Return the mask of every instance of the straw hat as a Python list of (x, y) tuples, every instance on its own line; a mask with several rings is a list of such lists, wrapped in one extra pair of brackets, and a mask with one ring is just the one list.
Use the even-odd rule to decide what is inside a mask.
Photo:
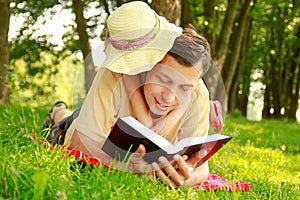
[(105, 67), (115, 72), (120, 73), (131, 74), (131, 75), (150, 70), (157, 63), (162, 60), (165, 55), (171, 48), (176, 38), (182, 33), (182, 29), (167, 21), (165, 18), (158, 15), (145, 3), (140, 1), (133, 2), (127, 3), (117, 9), (108, 17), (107, 22), (108, 36), (105, 42), (105, 51), (106, 57), (101, 67)]

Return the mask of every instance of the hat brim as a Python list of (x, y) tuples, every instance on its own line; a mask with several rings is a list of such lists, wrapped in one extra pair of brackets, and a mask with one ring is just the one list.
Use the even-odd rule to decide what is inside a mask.
[(160, 22), (160, 25), (155, 35), (148, 41), (144, 44), (139, 47), (133, 49), (127, 50), (121, 50), (114, 48), (107, 40), (105, 50), (106, 58), (100, 67), (104, 67), (109, 69), (114, 72), (119, 73), (133, 75), (143, 72), (151, 70), (155, 64), (162, 60), (166, 53), (171, 49), (176, 38), (182, 34), (182, 29), (169, 22), (163, 17), (157, 16)]

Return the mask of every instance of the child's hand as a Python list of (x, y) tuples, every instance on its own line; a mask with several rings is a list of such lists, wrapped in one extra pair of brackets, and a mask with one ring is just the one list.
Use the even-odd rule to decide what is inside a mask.
[(220, 132), (221, 131), (223, 127), (222, 110), (222, 106), (219, 101), (215, 101), (217, 100), (213, 101), (210, 101), (210, 112), (209, 119), (210, 125), (216, 133)]
[(139, 115), (137, 118), (137, 120), (147, 127), (150, 128), (153, 126), (152, 117), (151, 119), (150, 115)]
[(157, 133), (171, 142), (172, 142), (175, 140), (176, 136), (172, 131), (172, 129), (180, 119), (180, 118), (182, 115), (182, 110), (180, 109), (176, 109), (169, 112), (166, 117), (160, 120), (156, 121), (151, 129)]
[(128, 162), (129, 162), (129, 167), (130, 165), (131, 172), (138, 174), (141, 174), (146, 173), (151, 174), (152, 170), (152, 169), (151, 165), (147, 163), (147, 162), (143, 160), (143, 158), (146, 153), (146, 149), (144, 145), (140, 144), (137, 150), (133, 153), (131, 155)]
[[(156, 122), (153, 127), (151, 127), (152, 130), (172, 143), (172, 142), (176, 140), (177, 135), (176, 134), (172, 134), (173, 132), (172, 133), (171, 128), (175, 125), (171, 125), (170, 122), (169, 122), (165, 120), (161, 120), (161, 121)], [(168, 123), (170, 124), (167, 124)]]
[(169, 127), (165, 125), (165, 121), (163, 120), (161, 121), (159, 121), (152, 126), (151, 129), (152, 130), (157, 133), (163, 137), (166, 137), (168, 134), (170, 130), (170, 128)]

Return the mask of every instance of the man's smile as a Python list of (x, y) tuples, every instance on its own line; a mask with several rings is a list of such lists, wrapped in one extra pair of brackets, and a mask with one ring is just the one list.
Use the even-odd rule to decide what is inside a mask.
[(169, 108), (169, 106), (166, 106), (158, 101), (155, 97), (154, 100), (155, 98), (155, 104), (158, 109), (162, 111), (167, 111)]

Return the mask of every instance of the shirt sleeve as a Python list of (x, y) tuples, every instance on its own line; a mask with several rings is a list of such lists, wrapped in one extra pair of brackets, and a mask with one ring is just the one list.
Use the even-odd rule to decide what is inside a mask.
[[(96, 76), (91, 87), (83, 104), (79, 115), (75, 122), (75, 127), (79, 132), (88, 137), (98, 142), (103, 141), (107, 136), (116, 120), (117, 115), (119, 106), (117, 100), (122, 101), (121, 99), (119, 83), (121, 79), (121, 74), (113, 73), (106, 69), (103, 71), (99, 71)], [(114, 97), (118, 96), (118, 98)]]

